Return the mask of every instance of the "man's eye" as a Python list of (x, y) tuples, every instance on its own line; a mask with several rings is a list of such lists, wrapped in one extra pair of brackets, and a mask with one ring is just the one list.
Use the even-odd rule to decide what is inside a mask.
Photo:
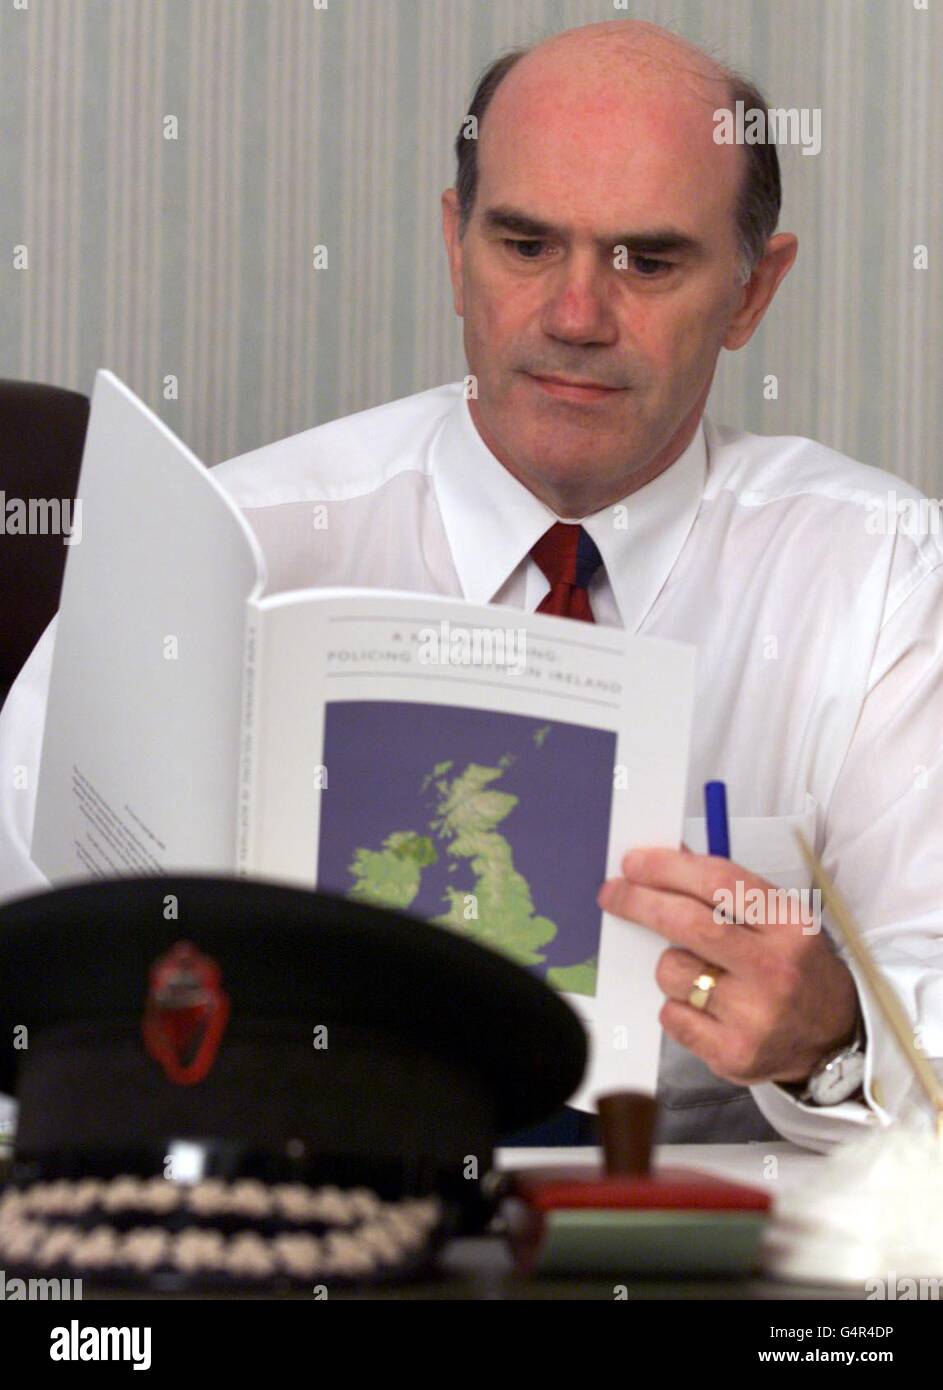
[(673, 267), (671, 262), (643, 256), (633, 256), (632, 261), (635, 268), (643, 278), (654, 278), (661, 270), (668, 271)]
[[(630, 258), (632, 266), (641, 278), (653, 279), (673, 269), (673, 263), (656, 258), (637, 255)], [(513, 249), (512, 254), (523, 260), (533, 261), (539, 258), (540, 250), (547, 244), (538, 239), (504, 238), (504, 245)]]
[[(506, 246), (515, 248), (534, 247), (538, 248), (544, 245), (543, 241), (531, 239), (524, 239), (508, 238), (503, 240)], [(537, 257), (521, 254), (523, 259), (530, 260), (535, 259)]]

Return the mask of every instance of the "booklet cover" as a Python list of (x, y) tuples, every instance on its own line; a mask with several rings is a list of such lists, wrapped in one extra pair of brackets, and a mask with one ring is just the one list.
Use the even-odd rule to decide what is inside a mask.
[(57, 633), (33, 842), (33, 859), (55, 884), (84, 877), (187, 869), (268, 878), (406, 911), (505, 953), (564, 993), (590, 1030), (592, 1064), (574, 1103), (588, 1109), (593, 1095), (613, 1086), (655, 1090), (660, 1036), (654, 966), (663, 946), (656, 935), (599, 911), (595, 893), (633, 844), (680, 843), (694, 682), (694, 649), (567, 619), (407, 592), (329, 587), (268, 595), (264, 557), (241, 512), (191, 452), (110, 372), (98, 372), (79, 488), (84, 514), (83, 542), (69, 552)]

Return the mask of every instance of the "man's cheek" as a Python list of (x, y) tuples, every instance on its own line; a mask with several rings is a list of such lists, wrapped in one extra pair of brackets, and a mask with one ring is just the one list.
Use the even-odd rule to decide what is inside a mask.
[(711, 360), (707, 346), (702, 342), (700, 334), (692, 329), (691, 333), (682, 331), (649, 357), (646, 381), (649, 389), (652, 393), (677, 402), (698, 389), (703, 379), (705, 365)]
[[(477, 351), (481, 374), (485, 375), (489, 369), (497, 376), (507, 369), (506, 361), (514, 338), (514, 326), (502, 312), (500, 305), (479, 301), (471, 321), (471, 337)], [(470, 317), (466, 315), (466, 325)]]

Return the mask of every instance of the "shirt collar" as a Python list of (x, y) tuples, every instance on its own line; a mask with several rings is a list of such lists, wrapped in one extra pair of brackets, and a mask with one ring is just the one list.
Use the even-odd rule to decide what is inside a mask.
[(622, 620), (623, 628), (637, 633), (672, 572), (698, 514), (706, 482), (708, 458), (702, 419), (689, 445), (673, 464), (648, 484), (609, 507), (586, 518), (581, 522), (599, 548)]
[[(462, 395), (448, 414), (433, 443), (432, 474), (442, 520), (465, 600), (482, 604), (490, 602), (547, 528), (559, 518), (502, 465), (480, 437), (470, 414), (467, 399)], [(695, 519), (703, 493), (708, 465), (703, 420), (686, 450), (661, 475), (619, 502), (581, 519), (599, 549), (625, 629), (637, 632), (672, 570)]]

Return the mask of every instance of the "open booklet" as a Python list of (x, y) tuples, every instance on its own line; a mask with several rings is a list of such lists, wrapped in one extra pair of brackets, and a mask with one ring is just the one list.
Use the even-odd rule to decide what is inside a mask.
[[(84, 539), (69, 550), (57, 629), (32, 848), (33, 860), (54, 884), (90, 877), (189, 870), (266, 878), (404, 910), (508, 954), (564, 993), (588, 1026), (592, 1061), (574, 1104), (589, 1108), (592, 1096), (615, 1085), (654, 1090), (660, 1037), (654, 967), (663, 944), (656, 935), (599, 911), (595, 893), (632, 845), (680, 843), (694, 683), (694, 648), (571, 620), (415, 593), (330, 587), (267, 595), (265, 558), (245, 519), (211, 473), (112, 373), (97, 372), (79, 488)], [(198, 929), (180, 905), (180, 933)]]

